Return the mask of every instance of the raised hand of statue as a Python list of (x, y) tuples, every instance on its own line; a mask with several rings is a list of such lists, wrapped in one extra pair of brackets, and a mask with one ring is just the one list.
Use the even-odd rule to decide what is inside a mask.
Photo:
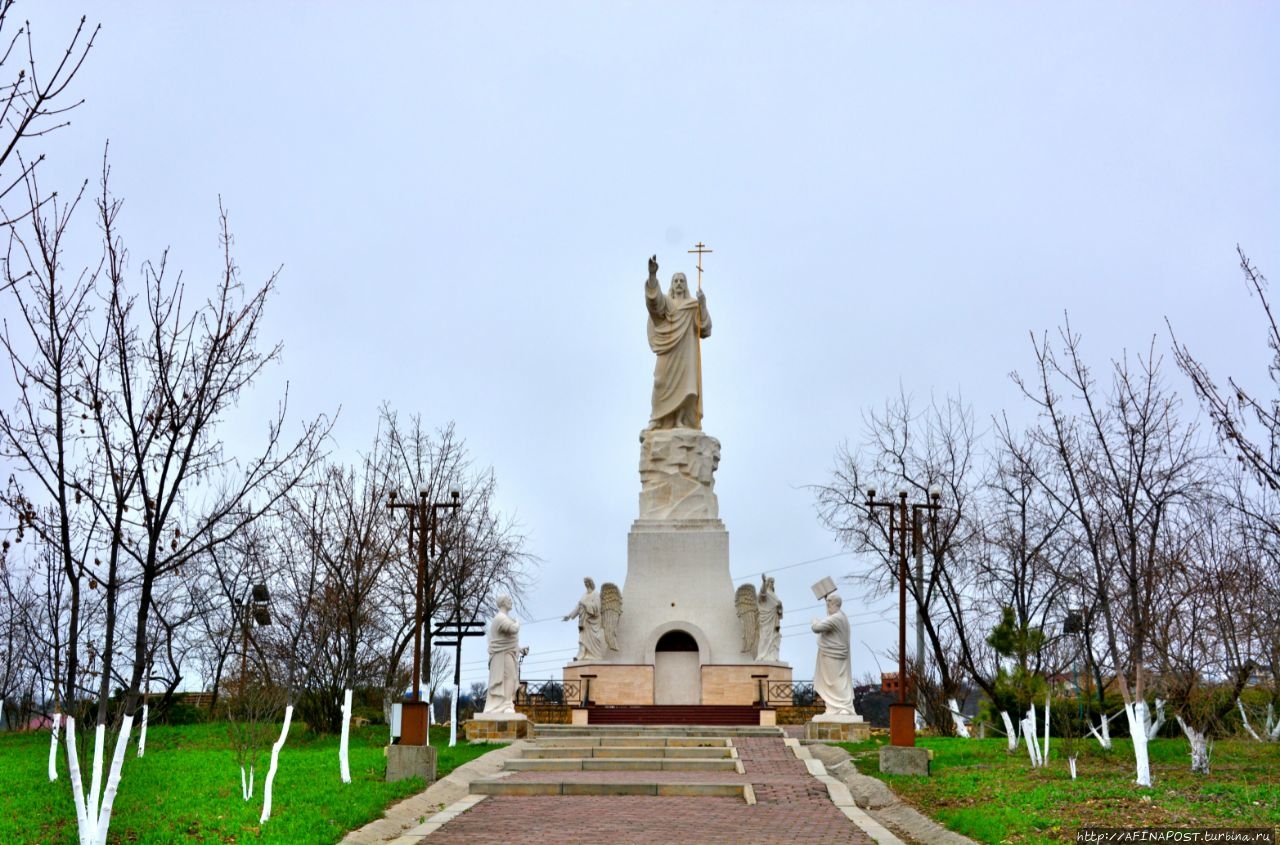
[(656, 277), (659, 266), (655, 254), (648, 259), (648, 272), (650, 277)]
[(697, 291), (696, 296), (698, 301), (701, 306), (705, 307), (706, 303), (706, 298), (704, 292), (699, 288)]

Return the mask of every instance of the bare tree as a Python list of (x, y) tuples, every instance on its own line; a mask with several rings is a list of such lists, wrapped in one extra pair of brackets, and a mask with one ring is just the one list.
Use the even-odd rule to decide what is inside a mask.
[(953, 730), (953, 700), (963, 697), (964, 676), (955, 669), (978, 666), (982, 637), (975, 635), (975, 626), (980, 624), (971, 607), (975, 594), (971, 568), (964, 561), (974, 555), (978, 524), (972, 518), (971, 501), (979, 481), (975, 450), (977, 437), (971, 408), (956, 398), (934, 403), (922, 412), (914, 411), (910, 398), (904, 394), (887, 404), (882, 412), (867, 414), (862, 447), (852, 451), (845, 446), (838, 451), (832, 482), (814, 488), (820, 519), (850, 550), (874, 554), (875, 565), (851, 577), (880, 597), (897, 590), (899, 561), (888, 541), (888, 527), (867, 504), (867, 488), (914, 491), (922, 501), (932, 485), (942, 486), (942, 507), (936, 531), (925, 531), (919, 549), (917, 578), (908, 579), (907, 590), (920, 610), (917, 622), (922, 626), (931, 660), (927, 669), (919, 653), (915, 670), (923, 714), (930, 725), (946, 734)]
[(1077, 578), (1081, 589), (1095, 601), (1101, 619), (1104, 654), (1120, 688), (1134, 744), (1138, 784), (1151, 785), (1146, 742), (1149, 722), (1145, 698), (1157, 597), (1168, 586), (1163, 553), (1178, 511), (1202, 495), (1204, 458), (1193, 427), (1180, 420), (1178, 399), (1164, 384), (1153, 343), (1147, 354), (1132, 360), (1127, 356), (1112, 362), (1109, 383), (1100, 385), (1083, 359), (1079, 338), (1066, 322), (1059, 333), (1060, 349), (1053, 349), (1046, 338), (1031, 338), (1036, 361), (1033, 377), (1013, 376), (1027, 399), (1038, 409), (1040, 420), (1028, 437), (1037, 461), (1023, 460), (1023, 468), (1043, 490), (1053, 508), (1065, 514), (1086, 565), (1062, 575)]
[[(416, 415), (403, 424), (395, 412), (384, 406), (381, 426), (390, 458), (384, 490), (423, 491), (426, 504), (449, 501), (447, 490), (459, 490), (460, 512), (439, 517), (431, 512), (437, 544), (428, 563), (423, 606), (423, 620), (474, 619), (491, 605), (494, 589), (506, 590), (518, 600), (524, 589), (527, 569), (537, 561), (525, 548), (527, 541), (511, 517), (502, 515), (496, 505), (496, 477), (491, 469), (473, 472), (469, 452), (451, 423), (431, 434)], [(389, 599), (399, 618), (391, 620), (391, 640), (384, 687), (387, 703), (400, 696), (404, 656), (413, 649), (413, 588), (417, 565), (414, 542), (406, 534), (408, 522), (400, 519), (393, 547), (398, 551), (391, 574), (392, 583), (400, 585)], [(433, 692), (440, 685), (435, 656), (426, 659), (424, 685)], [(428, 624), (421, 653), (434, 656)]]
[[(23, 230), (10, 225), (8, 254), (3, 264), (6, 282), (15, 304), (15, 326), (6, 317), (0, 340), (18, 394), (13, 408), (0, 408), (0, 453), (17, 468), (0, 493), (0, 501), (16, 517), (15, 544), (29, 533), (54, 554), (66, 588), (59, 601), (67, 616), (65, 628), (61, 629), (65, 674), (54, 681), (53, 698), (64, 705), (75, 698), (80, 675), (81, 640), (83, 631), (82, 596), (92, 526), (82, 532), (77, 507), (82, 497), (75, 489), (75, 472), (92, 451), (92, 436), (86, 430), (81, 381), (84, 340), (91, 311), (92, 275), (84, 273), (65, 278), (63, 244), (82, 193), (65, 203), (52, 196), (44, 212), (30, 215)], [(34, 177), (28, 181), (30, 205), (35, 209), (46, 206)]]
[(1165, 569), (1169, 588), (1152, 629), (1152, 646), (1166, 698), (1190, 744), (1192, 772), (1209, 773), (1211, 739), (1223, 729), (1224, 719), (1236, 706), (1240, 693), (1259, 663), (1263, 650), (1258, 626), (1275, 608), (1261, 603), (1266, 599), (1258, 581), (1260, 572), (1254, 551), (1248, 546), (1241, 514), (1220, 496), (1211, 495), (1193, 504), (1176, 533), (1171, 532)]
[[(267, 442), (257, 454), (241, 460), (224, 452), (217, 426), (279, 349), (258, 350), (258, 326), (276, 275), (247, 294), (231, 254), (231, 236), (225, 212), (220, 213), (224, 268), (207, 301), (188, 309), (183, 282), (170, 276), (165, 259), (143, 265), (143, 293), (133, 294), (126, 274), (127, 254), (116, 226), (120, 203), (109, 193), (106, 159), (97, 207), (103, 250), (101, 264), (80, 274), (71, 285), (61, 284), (62, 242), (76, 204), (45, 203), (29, 178), (31, 236), (13, 235), (28, 270), (10, 284), (31, 340), (22, 343), (6, 323), (3, 344), (21, 393), (15, 410), (0, 418), (5, 450), (18, 469), (3, 495), (12, 512), (59, 556), (60, 568), (51, 621), (67, 630), (56, 637), (64, 670), (63, 697), (77, 696), (85, 641), (93, 644), (97, 729), (88, 826), (105, 832), (122, 754), (117, 750), (100, 806), (98, 801), (105, 732), (113, 685), (125, 689), (118, 749), (122, 748), (158, 657), (169, 669), (168, 688), (176, 687), (181, 672), (175, 632), (189, 621), (191, 604), (184, 596), (182, 571), (226, 543), (272, 508), (318, 458), (326, 427), (322, 419), (306, 424), (294, 440), (283, 437), (284, 403), (268, 425)], [(82, 587), (86, 583), (100, 597), (87, 606)]]
[[(1194, 392), (1211, 419), (1223, 443), (1258, 482), (1274, 493), (1280, 492), (1280, 329), (1267, 295), (1267, 281), (1237, 244), (1239, 264), (1251, 294), (1257, 296), (1263, 315), (1268, 346), (1273, 356), (1267, 370), (1276, 396), (1266, 398), (1249, 391), (1234, 377), (1227, 378), (1228, 392), (1221, 391), (1208, 371), (1192, 354), (1189, 348), (1174, 337), (1173, 346), (1176, 362), (1191, 381)], [(1272, 515), (1255, 512), (1254, 517), (1266, 520), (1274, 531), (1280, 528)]]
[[(87, 30), (87, 18), (81, 18), (62, 55), (53, 65), (52, 73), (46, 74), (37, 62), (29, 22), (25, 22), (14, 32), (13, 10), (16, 0), (0, 0), (0, 205), (12, 191), (34, 175), (35, 167), (45, 156), (24, 159), (21, 151), (26, 140), (47, 134), (67, 125), (67, 114), (84, 101), (66, 102), (66, 96), (69, 86), (82, 67), (100, 29), (100, 24)], [(39, 205), (27, 205), (21, 214), (13, 215), (0, 211), (4, 225), (11, 225), (36, 209)], [(6, 169), (12, 158), (18, 162), (18, 173)], [(5, 279), (5, 285), (13, 285), (13, 279)]]

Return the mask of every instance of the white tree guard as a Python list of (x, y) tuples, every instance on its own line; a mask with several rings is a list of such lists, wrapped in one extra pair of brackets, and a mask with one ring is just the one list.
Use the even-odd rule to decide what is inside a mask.
[(1155, 698), (1156, 718), (1154, 722), (1149, 722), (1146, 731), (1146, 736), (1148, 740), (1156, 739), (1159, 731), (1165, 722), (1165, 699)]
[(1134, 751), (1136, 775), (1136, 783), (1141, 786), (1151, 787), (1152, 783), (1149, 758), (1147, 730), (1148, 725), (1147, 712), (1147, 706), (1144, 699), (1124, 705)]
[(1039, 757), (1040, 752), (1036, 734), (1036, 728), (1032, 720), (1028, 718), (1024, 718), (1020, 723), (1032, 767), (1039, 767), (1041, 764)]
[(247, 780), (244, 766), (240, 766), (242, 785), (242, 794), (243, 800), (247, 801), (251, 799), (254, 786), (254, 769), (252, 765), (249, 768)]
[(1262, 738), (1252, 726), (1245, 710), (1241, 699), (1237, 697), (1237, 705), (1242, 718), (1243, 726), (1255, 741), (1263, 741)]
[(80, 845), (90, 845), (88, 833), (89, 829), (83, 784), (77, 754), (75, 730), (75, 721), (73, 717), (68, 716), (66, 720), (66, 734), (69, 774), (73, 795), (73, 800), (77, 823), (78, 838)]
[(1042, 765), (1046, 765), (1049, 759), (1050, 739), (1050, 696), (1048, 692), (1046, 694), (1046, 703), (1044, 713), (1044, 725), (1042, 757)]
[(1102, 748), (1108, 750), (1112, 748), (1112, 743), (1109, 731), (1109, 723), (1112, 716), (1102, 713), (1100, 716), (1100, 732), (1091, 722), (1087, 723), (1089, 732), (1096, 738)]
[(140, 727), (140, 735), (137, 747), (137, 757), (141, 758), (144, 757), (148, 723), (149, 706), (145, 704), (142, 707), (142, 717)]
[(96, 832), (91, 845), (105, 845), (114, 801), (121, 776), (123, 760), (131, 732), (133, 717), (126, 714), (123, 718), (101, 804), (98, 810)]
[(56, 712), (53, 717), (51, 727), (51, 737), (49, 759), (48, 774), (50, 782), (56, 781), (58, 777), (56, 761), (56, 757), (59, 729), (63, 718), (61, 712)]
[(344, 693), (344, 701), (342, 709), (342, 722), (340, 746), (339, 752), (340, 772), (342, 783), (351, 783), (351, 778), (349, 764), (349, 741), (350, 725), (352, 714), (352, 690), (346, 689)]
[(966, 717), (963, 715), (955, 698), (951, 698), (947, 701), (955, 732), (958, 737), (967, 738), (971, 738), (971, 734), (968, 726)]
[(90, 823), (96, 823), (96, 815), (100, 802), (103, 767), (105, 752), (105, 736), (106, 728), (105, 724), (97, 724), (95, 734), (95, 741), (91, 785), (86, 802), (86, 810), (93, 818)]
[(457, 735), (458, 707), (459, 689), (458, 684), (452, 687), (451, 708), (450, 732), (449, 747), (455, 747)]
[(270, 816), (272, 804), (272, 791), (273, 781), (277, 771), (279, 754), (286, 741), (293, 713), (293, 705), (286, 705), (281, 735), (273, 745), (270, 764), (267, 776), (264, 782), (264, 802), (263, 809), (260, 819), (260, 824), (266, 822)]
[(1005, 731), (1008, 745), (1008, 751), (1012, 752), (1017, 750), (1019, 739), (1019, 735), (1007, 711), (1002, 710), (1000, 714), (1005, 727)]

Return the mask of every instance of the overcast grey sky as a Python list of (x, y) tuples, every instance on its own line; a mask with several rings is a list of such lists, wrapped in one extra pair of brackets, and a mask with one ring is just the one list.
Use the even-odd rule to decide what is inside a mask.
[[(217, 273), (217, 198), (228, 207), (246, 282), (284, 267), (263, 340), (282, 340), (285, 354), (225, 433), (252, 441), (287, 380), (294, 419), (341, 409), (336, 454), (352, 458), (372, 440), (380, 402), (439, 426), (453, 419), (478, 462), (496, 468), (502, 507), (516, 514), (544, 563), (520, 616), (556, 620), (574, 605), (582, 575), (623, 582), (628, 528), (637, 514), (639, 430), (647, 423), (652, 361), (644, 336), (645, 258), (656, 252), (663, 275), (695, 267), (687, 248), (707, 242), (704, 283), (716, 331), (704, 345), (705, 429), (723, 442), (717, 485), (736, 581), (774, 570), (787, 611), (782, 652), (800, 679), (813, 676), (812, 582), (857, 566), (841, 551), (815, 519), (809, 486), (827, 479), (837, 445), (860, 435), (863, 413), (902, 389), (918, 398), (961, 392), (982, 420), (1002, 410), (1026, 418), (1007, 373), (1031, 364), (1028, 332), (1055, 328), (1068, 309), (1094, 364), (1165, 338), (1164, 317), (1218, 371), (1265, 379), (1263, 335), (1235, 263), (1237, 241), (1266, 273), (1280, 274), (1279, 5), (1271, 3), (739, 3), (83, 3), (44, 0), (19, 4), (41, 43), (60, 48), (82, 11), (104, 27), (74, 90), (87, 102), (44, 144), (43, 186), (66, 190), (98, 174), (107, 139), (134, 271), (166, 246), (192, 286)], [(854, 673), (868, 672), (896, 632), (892, 604), (868, 604), (846, 586), (846, 608), (855, 622)], [(526, 624), (526, 677), (556, 676), (577, 642), (572, 623)], [(483, 676), (482, 645), (464, 657), (464, 685)], [(95, 261), (92, 220), (84, 215), (85, 262)]]

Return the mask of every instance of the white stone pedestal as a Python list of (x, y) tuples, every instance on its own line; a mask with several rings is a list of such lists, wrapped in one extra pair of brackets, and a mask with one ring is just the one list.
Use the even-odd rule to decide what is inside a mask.
[(870, 725), (859, 715), (833, 714), (823, 713), (815, 716), (805, 724), (805, 738), (818, 740), (848, 742), (866, 741), (870, 737)]
[(530, 723), (526, 715), (519, 713), (479, 713), (463, 725), (467, 741), (509, 742), (528, 737), (531, 733)]
[(729, 535), (719, 518), (713, 478), (720, 456), (720, 442), (699, 429), (644, 430), (641, 435), (639, 516), (628, 535), (626, 577), (622, 590), (623, 608), (615, 637), (618, 648), (593, 661), (572, 661), (564, 668), (564, 681), (590, 682), (590, 699), (597, 704), (747, 705), (760, 700), (760, 680), (791, 682), (791, 667), (781, 661), (756, 663), (755, 654), (742, 652), (742, 620), (738, 617), (729, 558)]

